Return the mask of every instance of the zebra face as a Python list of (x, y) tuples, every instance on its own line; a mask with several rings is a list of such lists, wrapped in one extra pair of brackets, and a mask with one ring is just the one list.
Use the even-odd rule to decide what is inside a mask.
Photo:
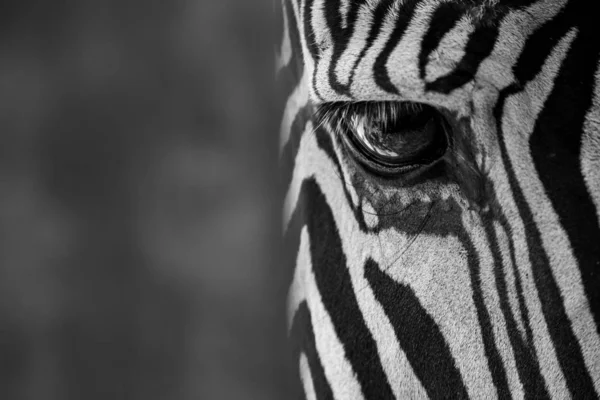
[(288, 301), (291, 334), (305, 393), (318, 398), (527, 397), (596, 397), (600, 391), (600, 77), (598, 66), (600, 51), (595, 24), (580, 1), (362, 1), (284, 0), (279, 76), (288, 97), (282, 123), (282, 166), (286, 190), (284, 220), (285, 241), (295, 266)]

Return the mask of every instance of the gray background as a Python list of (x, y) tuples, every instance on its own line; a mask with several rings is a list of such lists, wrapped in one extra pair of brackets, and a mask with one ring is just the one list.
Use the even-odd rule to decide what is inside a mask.
[(283, 303), (285, 272), (278, 261), (277, 128), (279, 107), (271, 92), (273, 57), (272, 4), (255, 0), (174, 0), (52, 1), (3, 0), (0, 14), (0, 399), (284, 399), (288, 376), (285, 361)]

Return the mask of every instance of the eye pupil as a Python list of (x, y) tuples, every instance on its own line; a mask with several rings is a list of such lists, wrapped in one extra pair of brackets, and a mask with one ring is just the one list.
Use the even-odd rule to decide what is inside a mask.
[(424, 121), (420, 121), (417, 124), (412, 121), (395, 121), (392, 126), (386, 126), (380, 122), (369, 124), (365, 127), (366, 137), (376, 150), (379, 149), (384, 150), (388, 153), (393, 153), (398, 157), (407, 157), (427, 147), (435, 138), (435, 125), (431, 119)]

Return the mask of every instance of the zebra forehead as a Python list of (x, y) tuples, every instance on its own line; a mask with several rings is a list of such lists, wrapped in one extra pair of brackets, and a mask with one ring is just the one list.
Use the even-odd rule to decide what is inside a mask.
[(415, 5), (422, 6), (426, 4), (434, 8), (439, 5), (445, 4), (457, 7), (470, 13), (475, 17), (482, 19), (493, 17), (500, 12), (508, 10), (508, 6), (502, 3), (498, 0), (436, 0), (432, 1), (420, 0), (340, 0), (336, 1), (323, 1), (321, 7), (333, 12), (337, 13), (339, 17), (345, 17), (345, 14), (349, 12), (352, 7), (364, 7), (365, 10), (374, 13), (378, 7), (383, 7), (393, 12), (402, 12)]
[[(335, 1), (325, 0), (309, 0), (305, 2), (299, 1), (298, 9), (303, 8), (301, 15), (303, 19), (304, 29), (311, 29), (306, 40), (314, 42), (318, 50), (325, 50), (335, 42), (347, 41), (355, 30), (366, 27), (372, 23), (382, 22), (387, 18), (400, 19), (407, 23), (417, 10), (419, 13), (432, 16), (435, 12), (439, 14), (440, 22), (447, 16), (454, 13), (458, 13), (476, 25), (494, 26), (512, 8), (495, 0), (339, 0)], [(532, 1), (522, 1), (520, 5), (513, 9), (523, 9)]]
[(546, 22), (558, 14), (565, 4), (566, 0), (553, 0), (506, 2), (491, 0), (452, 1), (428, 0), (368, 0), (362, 1), (340, 0), (336, 1), (308, 0), (294, 5), (294, 11), (300, 18), (297, 28), (301, 39), (294, 44), (301, 46), (306, 71), (310, 76), (310, 97), (316, 104), (323, 101), (370, 100), (404, 100), (425, 102), (449, 108), (463, 116), (467, 115), (474, 88), (484, 86), (498, 91), (515, 82), (512, 70), (522, 51), (527, 37)]

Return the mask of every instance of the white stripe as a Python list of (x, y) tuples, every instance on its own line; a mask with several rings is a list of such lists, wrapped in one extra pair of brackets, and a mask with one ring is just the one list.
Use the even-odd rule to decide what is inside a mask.
[[(391, 96), (379, 88), (375, 82), (372, 69), (375, 61), (389, 39), (394, 28), (396, 20), (396, 15), (393, 10), (389, 10), (385, 17), (382, 27), (377, 37), (374, 41), (372, 45), (356, 68), (355, 78), (352, 85), (351, 90), (352, 95), (361, 100), (379, 99), (381, 101), (389, 99)], [(340, 59), (340, 64), (346, 62)]]
[(532, 273), (532, 266), (530, 262), (530, 250), (527, 245), (525, 228), (510, 188), (507, 175), (501, 160), (497, 160), (490, 175), (494, 177), (494, 190), (498, 198), (498, 203), (502, 205), (502, 210), (510, 226), (514, 245), (514, 254), (522, 286), (523, 294), (532, 332), (534, 345), (538, 359), (542, 375), (548, 384), (549, 393), (557, 393), (557, 398), (570, 398), (562, 371), (558, 362), (553, 344), (550, 338), (547, 325), (542, 312), (540, 300), (537, 294), (537, 290)]
[(403, 36), (392, 52), (387, 62), (386, 66), (391, 82), (402, 92), (410, 91), (414, 93), (423, 93), (424, 83), (419, 76), (419, 56), (421, 52), (421, 45), (422, 39), (430, 25), (430, 21), (434, 11), (439, 5), (439, 0), (422, 2), (417, 8)]
[(305, 17), (304, 14), (304, 9), (300, 10), (298, 2), (305, 3), (298, 0), (291, 0), (296, 18), (296, 23), (302, 48), (304, 67), (304, 74), (303, 79), (306, 79), (305, 87), (308, 88), (310, 96), (315, 97), (314, 89), (310, 83), (315, 69), (315, 60), (312, 58), (308, 49), (305, 27), (303, 22)]
[[(548, 386), (549, 392), (560, 398), (568, 398), (569, 394), (561, 367), (557, 359), (553, 343), (549, 335), (548, 328), (542, 312), (540, 301), (532, 274), (524, 225), (512, 194), (505, 168), (501, 159), (495, 159), (488, 163), (491, 167), (489, 176), (493, 177), (494, 191), (498, 198), (498, 204), (502, 205), (504, 214), (510, 225), (518, 273), (521, 281), (526, 308), (530, 323), (535, 347), (542, 375)], [(523, 32), (528, 35), (545, 21), (557, 13), (563, 5), (564, 1), (549, 0), (536, 3), (527, 11), (536, 13), (540, 17), (534, 20), (526, 13), (512, 12), (504, 19), (494, 51), (490, 57), (483, 62), (478, 72), (478, 79), (499, 88), (505, 87), (513, 83), (512, 67), (522, 50), (526, 36), (515, 36), (515, 32)], [(489, 123), (495, 120), (488, 109), (477, 109), (473, 115), (471, 125), (474, 129), (474, 137), (486, 141), (494, 136), (490, 134), (495, 132), (495, 127)], [(515, 116), (511, 122), (513, 125), (505, 129), (505, 139), (509, 148), (509, 141), (522, 138), (521, 124), (524, 119), (535, 118), (531, 116)], [(474, 95), (474, 104), (495, 104), (496, 98), (479, 99), (478, 96), (497, 96), (498, 92), (482, 90)], [(515, 317), (521, 314), (516, 312), (516, 299), (512, 293), (513, 287), (510, 270), (505, 269), (511, 304)], [(513, 155), (515, 150), (519, 152), (528, 148), (528, 144), (519, 143), (510, 148), (507, 153)], [(530, 99), (512, 104), (513, 109), (520, 110), (526, 107)], [(497, 144), (485, 143), (484, 148), (495, 148)], [(509, 266), (506, 254), (504, 266)], [(502, 122), (506, 125), (506, 111)], [(529, 166), (530, 170), (535, 171), (534, 166)], [(517, 317), (517, 323), (521, 326), (521, 321)], [(503, 254), (509, 250), (504, 248)], [(505, 111), (511, 107), (506, 106)]]
[(287, 101), (282, 120), (280, 128), (280, 154), (289, 140), (292, 124), (301, 109), (308, 104), (309, 96), (309, 76), (306, 70), (300, 81)]
[[(307, 284), (306, 288), (307, 296), (315, 338), (316, 348), (322, 363), (326, 377), (331, 386), (332, 391), (335, 399), (340, 400), (359, 400), (363, 399), (362, 389), (350, 364), (346, 358), (343, 346), (336, 334), (333, 324), (322, 302), (321, 296), (318, 289), (313, 271), (309, 270), (307, 273)], [(307, 240), (308, 234), (303, 239)]]
[(505, 278), (507, 295), (511, 313), (515, 321), (522, 340), (526, 341), (527, 339), (524, 318), (520, 308), (517, 291), (516, 277), (514, 273), (515, 269), (515, 266), (510, 254), (509, 239), (506, 230), (496, 221), (494, 221), (494, 226), (503, 268), (503, 273)]
[(433, 82), (438, 78), (452, 72), (465, 53), (465, 48), (469, 36), (475, 28), (472, 22), (470, 14), (462, 17), (456, 25), (448, 32), (444, 36), (437, 47), (430, 55), (428, 64), (426, 66), (426, 81)]
[(512, 10), (502, 21), (499, 30), (499, 34), (492, 52), (481, 64), (477, 73), (477, 80), (489, 82), (498, 89), (503, 89), (514, 82), (512, 68), (521, 54), (526, 41), (534, 31), (538, 29), (542, 24), (556, 16), (568, 0), (544, 0), (536, 2), (524, 10)]
[(319, 45), (320, 50), (318, 63), (315, 70), (319, 96), (326, 98), (330, 98), (335, 97), (337, 101), (345, 100), (349, 100), (348, 96), (337, 94), (332, 88), (329, 79), (329, 71), (334, 51), (332, 35), (327, 24), (325, 13), (325, 5), (328, 0), (318, 0), (313, 4), (312, 19), (312, 23), (315, 34), (315, 40)]
[[(557, 46), (537, 77), (529, 83), (525, 91), (509, 98), (506, 103), (502, 120), (507, 151), (520, 186), (531, 209), (542, 236), (542, 241), (552, 264), (558, 262), (557, 257), (563, 258), (563, 262), (573, 261), (569, 243), (561, 240), (553, 245), (554, 249), (548, 248), (548, 236), (562, 236), (560, 226), (539, 181), (535, 175), (535, 169), (529, 152), (528, 137), (532, 130), (538, 114), (553, 87), (553, 79), (556, 74), (571, 41), (575, 36), (572, 30)], [(541, 370), (548, 386), (549, 392), (554, 394), (561, 398), (565, 398), (569, 396), (561, 368), (556, 359), (555, 349), (548, 332), (544, 332), (543, 336), (536, 340), (536, 347), (540, 361)], [(532, 318), (533, 328), (537, 327), (542, 321), (537, 322)], [(542, 209), (550, 214), (545, 217), (539, 214)], [(548, 218), (555, 219), (554, 223), (548, 224)], [(578, 270), (575, 263), (574, 270)]]
[[(317, 352), (323, 366), (326, 378), (330, 384), (335, 399), (355, 399), (359, 400), (363, 398), (361, 387), (357, 380), (351, 365), (345, 357), (345, 351), (336, 333), (332, 322), (327, 311), (324, 306), (317, 285), (310, 260), (310, 239), (306, 227), (301, 231), (298, 259), (294, 280), (288, 298), (288, 319), (290, 327), (300, 302), (306, 297), (311, 317)], [(303, 381), (306, 391), (306, 382), (303, 376)]]
[(350, 0), (341, 0), (340, 5), (340, 9), (339, 11), (341, 16), (342, 26), (343, 29), (346, 29), (348, 25), (348, 15), (350, 7)]
[(316, 400), (316, 396), (312, 377), (308, 362), (306, 357), (304, 353), (300, 354), (299, 367), (300, 376), (303, 386), (306, 400)]
[[(389, 255), (387, 261), (380, 264), (390, 278), (412, 289), (423, 307), (434, 320), (449, 347), (456, 366), (460, 373), (470, 398), (496, 399), (496, 391), (487, 362), (478, 318), (474, 303), (466, 249), (462, 241), (454, 235), (419, 235), (403, 234), (391, 227), (380, 234), (381, 247), (395, 248), (393, 259)], [(430, 220), (431, 229), (435, 230), (435, 224), (445, 224), (442, 207), (437, 207), (432, 213)], [(429, 207), (413, 205), (409, 211), (414, 215), (418, 212), (423, 217)], [(410, 244), (411, 251), (405, 251)], [(386, 248), (386, 254), (393, 253)], [(401, 259), (397, 256), (401, 250)]]
[(373, 16), (372, 5), (367, 3), (361, 7), (357, 20), (354, 27), (353, 34), (350, 40), (351, 45), (346, 47), (343, 52), (338, 63), (335, 67), (336, 76), (341, 84), (348, 85), (351, 73), (351, 69), (357, 60), (362, 50), (366, 45), (366, 41), (373, 22)]
[[(531, 328), (535, 348), (543, 378), (548, 382), (549, 393), (557, 394), (557, 398), (568, 398), (569, 394), (555, 351), (542, 310), (540, 301), (532, 273), (532, 266), (530, 260), (530, 250), (527, 243), (525, 227), (510, 186), (506, 169), (502, 159), (498, 157), (487, 163), (490, 168), (488, 176), (492, 177), (493, 189), (503, 213), (510, 227), (517, 272), (521, 282), (526, 309)], [(473, 137), (483, 141), (495, 136), (496, 130), (493, 116), (488, 109), (477, 109), (472, 118)], [(508, 140), (521, 134), (519, 131), (507, 130), (504, 136)], [(475, 104), (494, 104), (497, 99), (491, 98), (482, 103), (475, 98)], [(497, 148), (498, 144), (487, 144), (486, 148)], [(515, 119), (515, 130), (519, 125), (521, 119)]]
[[(468, 115), (473, 83), (469, 83), (453, 91), (452, 96), (433, 92), (425, 92), (425, 81), (420, 79), (419, 58), (421, 51), (422, 40), (430, 26), (431, 20), (435, 10), (440, 4), (440, 0), (429, 0), (420, 2), (403, 36), (392, 52), (386, 64), (386, 68), (392, 83), (401, 94), (403, 100), (426, 102), (438, 107), (442, 107), (455, 112), (460, 116)], [(456, 48), (448, 51), (460, 51), (465, 44), (459, 43), (452, 43)]]
[(283, 233), (287, 230), (290, 220), (295, 209), (296, 209), (302, 183), (304, 178), (308, 176), (304, 169), (304, 164), (302, 160), (306, 157), (307, 151), (305, 148), (308, 137), (314, 136), (313, 126), (312, 122), (308, 120), (300, 142), (300, 146), (296, 157), (294, 170), (291, 182), (283, 203), (283, 210), (282, 227)]
[(321, 49), (326, 48), (331, 48), (333, 45), (332, 34), (327, 23), (325, 11), (327, 0), (314, 0), (312, 4), (311, 15), (311, 21), (310, 21), (314, 34), (314, 38), (311, 38)]
[(285, 1), (282, 1), (281, 3), (283, 19), (283, 38), (279, 56), (276, 63), (276, 73), (279, 73), (281, 69), (287, 66), (290, 62), (292, 55), (292, 49), (289, 28), (289, 23), (286, 10), (287, 6)]
[(554, 85), (554, 79), (570, 46), (577, 33), (576, 29), (572, 29), (559, 42), (537, 77), (528, 84), (524, 92), (511, 97), (507, 103), (507, 109), (511, 110), (506, 116), (507, 130), (506, 134), (507, 152), (510, 156), (517, 179), (532, 212), (534, 220), (539, 229), (544, 248), (549, 258), (552, 274), (560, 290), (564, 306), (582, 351), (586, 365), (595, 384), (596, 391), (600, 393), (600, 365), (597, 361), (600, 357), (600, 342), (585, 293), (577, 261), (574, 255), (567, 235), (547, 196), (543, 185), (537, 176), (530, 152), (524, 150), (529, 149), (528, 142), (538, 115)]
[[(496, 347), (503, 362), (511, 395), (514, 398), (524, 398), (523, 387), (518, 375), (514, 352), (508, 333), (505, 319), (501, 308), (494, 271), (495, 266), (494, 259), (490, 249), (491, 247), (484, 229), (481, 219), (477, 219), (478, 224), (470, 224), (464, 212), (463, 215), (463, 224), (468, 227), (470, 225), (469, 236), (472, 241), (477, 253), (480, 266), (480, 279), (483, 298), (485, 306), (488, 311), (493, 332)], [(510, 267), (510, 262), (502, 265)]]
[[(599, 224), (600, 222), (600, 68), (596, 73), (595, 91), (592, 107), (586, 118), (582, 140), (581, 157), (581, 168), (588, 191), (596, 208)], [(599, 357), (600, 346), (596, 340), (586, 344), (582, 343), (584, 356), (597, 393), (600, 394), (600, 366)], [(594, 327), (594, 322), (588, 319), (584, 322)], [(597, 335), (593, 336), (597, 339)]]
[(307, 279), (306, 275), (312, 268), (312, 260), (311, 260), (309, 244), (307, 228), (304, 226), (301, 232), (300, 241), (295, 268), (293, 280), (288, 293), (287, 306), (288, 330), (292, 329), (293, 319), (301, 303), (306, 299), (305, 288)]
[(581, 156), (581, 170), (589, 193), (595, 207), (599, 223), (600, 223), (600, 63), (596, 74), (596, 78), (593, 102), (591, 108), (586, 117), (582, 139)]

